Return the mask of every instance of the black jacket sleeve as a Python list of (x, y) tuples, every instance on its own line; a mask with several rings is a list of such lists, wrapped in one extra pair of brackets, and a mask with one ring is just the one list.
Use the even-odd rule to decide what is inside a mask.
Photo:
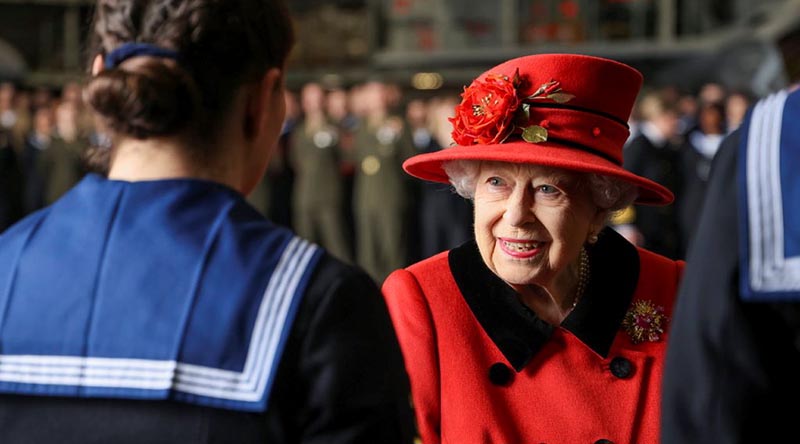
[(662, 444), (783, 442), (796, 439), (796, 403), (800, 393), (800, 354), (798, 350), (800, 326), (797, 304), (743, 303), (739, 297), (737, 199), (737, 155), (740, 135), (734, 132), (723, 144), (714, 161), (709, 186), (696, 237), (690, 248), (685, 271), (672, 323), (665, 370), (662, 406)]
[(411, 443), (414, 435), (413, 414), (409, 403), (410, 389), (400, 349), (384, 302), (376, 285), (363, 271), (346, 265), (326, 255), (318, 267), (302, 304), (278, 371), (267, 415), (269, 435), (281, 443), (328, 444), (349, 443)]

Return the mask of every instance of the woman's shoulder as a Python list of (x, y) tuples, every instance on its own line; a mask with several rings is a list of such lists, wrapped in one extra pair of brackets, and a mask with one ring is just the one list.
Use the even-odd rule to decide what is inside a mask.
[(671, 315), (672, 307), (677, 296), (685, 265), (684, 260), (674, 260), (641, 248), (637, 248), (640, 260), (640, 272), (635, 299), (645, 298), (664, 308), (667, 315)]
[(642, 273), (652, 274), (658, 276), (674, 276), (679, 280), (685, 265), (685, 260), (675, 260), (640, 247), (637, 247), (642, 268)]
[(417, 275), (449, 269), (448, 260), (450, 250), (439, 253), (408, 266), (405, 270), (413, 274)]
[(436, 282), (440, 283), (443, 281), (442, 277), (451, 274), (449, 259), (450, 251), (444, 251), (428, 258), (424, 259), (405, 268), (396, 270), (387, 277), (383, 284), (382, 288), (384, 295), (400, 293), (406, 293), (410, 290), (415, 290), (421, 293), (425, 293), (422, 288), (429, 288), (431, 282)]

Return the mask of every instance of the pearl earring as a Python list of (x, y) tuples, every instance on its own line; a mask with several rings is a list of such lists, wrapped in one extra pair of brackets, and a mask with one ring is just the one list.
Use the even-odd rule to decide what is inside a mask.
[(591, 244), (595, 244), (598, 240), (598, 235), (594, 234), (591, 234), (588, 238), (588, 243)]

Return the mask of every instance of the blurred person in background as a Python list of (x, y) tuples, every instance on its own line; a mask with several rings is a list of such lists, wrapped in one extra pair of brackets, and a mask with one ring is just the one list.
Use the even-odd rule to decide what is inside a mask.
[(404, 111), (403, 96), (403, 91), (399, 84), (395, 82), (382, 81), (383, 86), (386, 106), (389, 114), (393, 115), (402, 116)]
[(683, 243), (681, 250), (685, 252), (694, 237), (705, 197), (710, 170), (713, 159), (720, 145), (726, 134), (725, 109), (721, 103), (702, 103), (698, 115), (698, 126), (687, 135), (685, 144), (681, 150), (681, 161), (680, 166), (683, 183), (680, 188), (682, 192), (677, 206), (680, 230), (680, 238)]
[[(421, 189), (419, 208), (417, 214), (421, 235), (421, 257), (426, 258), (458, 246), (472, 238), (472, 207), (470, 201), (463, 198), (453, 191), (452, 186), (445, 184), (430, 182), (420, 183)], [(448, 120), (454, 116), (454, 110), (459, 101), (457, 97), (447, 96), (433, 99), (428, 103), (427, 124), (430, 129), (429, 143), (421, 149), (420, 153), (431, 153), (448, 148), (454, 144), (451, 134), (452, 126)]]
[(284, 68), (293, 38), (286, 5), (274, 0), (182, 0), (175, 1), (99, 0), (93, 28), (94, 58), (84, 97), (111, 136), (107, 175), (90, 174), (56, 203), (15, 224), (0, 237), (0, 298), (4, 310), (0, 325), (0, 435), (8, 443), (247, 443), (411, 443), (413, 431), (408, 384), (400, 351), (380, 291), (367, 274), (267, 220), (244, 200), (263, 176), (280, 134), (285, 112)]
[(84, 155), (89, 145), (88, 135), (83, 133), (79, 127), (79, 110), (73, 102), (64, 102), (55, 107), (47, 106), (34, 110), (33, 130), (28, 136), (22, 156), (23, 172), (25, 183), (25, 212), (29, 213), (51, 204), (79, 182), (86, 171), (84, 167)]
[(800, 397), (800, 230), (800, 183), (795, 166), (800, 164), (800, 91), (788, 88), (756, 103), (741, 126), (724, 141), (713, 162), (706, 200), (695, 238), (688, 253), (686, 270), (675, 309), (664, 375), (661, 444), (745, 444), (793, 442), (797, 434), (797, 401)]
[(27, 91), (18, 90), (12, 82), (5, 82), (0, 85), (0, 126), (11, 133), (11, 144), (18, 154), (21, 154), (25, 145), (25, 141), (31, 129), (31, 120), (30, 97)]
[(451, 443), (657, 443), (659, 434), (661, 374), (668, 336), (667, 326), (683, 264), (632, 245), (606, 226), (608, 214), (635, 201), (655, 206), (670, 203), (672, 192), (623, 168), (623, 145), (628, 136), (627, 120), (643, 79), (639, 72), (628, 66), (608, 59), (568, 54), (547, 54), (516, 58), (488, 70), (465, 89), (452, 121), (454, 146), (410, 158), (403, 166), (410, 175), (429, 181), (451, 184), (474, 204), (474, 240), (391, 274), (382, 287), (406, 360), (421, 440), (424, 444)]
[(70, 106), (74, 108), (76, 115), (75, 117), (77, 129), (79, 134), (85, 137), (94, 130), (94, 117), (91, 112), (82, 100), (82, 87), (80, 83), (76, 81), (71, 81), (64, 84), (62, 88), (60, 102), (58, 106)]
[(33, 124), (31, 132), (26, 139), (22, 155), (22, 168), (25, 182), (24, 189), (24, 206), (26, 214), (42, 208), (47, 204), (47, 192), (49, 184), (48, 151), (53, 143), (55, 129), (53, 112), (51, 108), (46, 106), (36, 109), (33, 114)]
[(725, 111), (726, 129), (729, 134), (739, 127), (745, 116), (748, 109), (752, 103), (752, 99), (749, 94), (741, 91), (732, 91), (727, 97), (725, 101)]
[(292, 215), (292, 203), (294, 175), (288, 157), (291, 150), (293, 132), (301, 113), (296, 94), (286, 89), (284, 94), (286, 113), (278, 140), (273, 154), (267, 167), (266, 173), (251, 194), (247, 195), (247, 201), (260, 212), (273, 222), (293, 230)]
[(363, 103), (365, 115), (356, 133), (354, 153), (356, 168), (354, 199), (357, 235), (356, 239), (357, 247), (356, 261), (377, 281), (382, 281), (393, 270), (405, 265), (408, 260), (408, 228), (406, 222), (406, 213), (409, 203), (409, 182), (402, 170), (402, 162), (415, 154), (410, 132), (402, 116), (390, 114), (386, 86), (381, 81), (372, 81), (365, 84), (359, 93), (359, 98)]
[(723, 104), (728, 93), (727, 92), (724, 86), (716, 82), (707, 82), (701, 86), (698, 95), (699, 105), (712, 104)]
[(0, 233), (23, 216), (23, 179), (20, 162), (20, 156), (23, 144), (18, 144), (16, 133), (18, 126), (18, 116), (14, 107), (16, 88), (12, 82), (0, 82)]
[(355, 167), (353, 162), (354, 154), (354, 143), (355, 133), (358, 127), (358, 119), (351, 109), (350, 104), (350, 92), (342, 87), (335, 87), (328, 91), (325, 109), (329, 119), (336, 126), (339, 136), (339, 146), (341, 153), (339, 165), (343, 183), (343, 201), (342, 206), (344, 225), (347, 241), (351, 252), (355, 252), (355, 220), (353, 202)]
[[(657, 91), (651, 91), (644, 94), (640, 103), (643, 121), (640, 126), (640, 134), (628, 142), (625, 149), (625, 168), (636, 174), (657, 182), (672, 190), (680, 200), (682, 182), (680, 156), (680, 143), (676, 140), (679, 136), (678, 131), (678, 112), (673, 103), (669, 102)], [(682, 243), (680, 235), (676, 204), (660, 206), (648, 206), (636, 205), (629, 211), (627, 220), (617, 218), (616, 222), (634, 243), (654, 252), (673, 259), (683, 258)]]
[(294, 173), (293, 204), (293, 223), (298, 234), (304, 238), (320, 244), (340, 259), (348, 262), (352, 261), (344, 223), (344, 183), (340, 168), (340, 160), (342, 155), (338, 128), (330, 121), (325, 112), (326, 93), (320, 83), (311, 82), (304, 85), (300, 93), (300, 103), (303, 115), (302, 119), (294, 129), (292, 137), (293, 145), (288, 157)]
[(0, 128), (9, 131), (13, 128), (17, 121), (17, 117), (14, 107), (14, 101), (16, 90), (16, 88), (12, 82), (0, 82)]
[(32, 95), (30, 91), (22, 89), (18, 89), (14, 96), (14, 109), (16, 116), (16, 123), (12, 129), (14, 136), (16, 149), (22, 151), (28, 136), (32, 130), (34, 125), (34, 116), (35, 109), (32, 104)]
[(12, 135), (9, 129), (0, 128), (0, 233), (10, 226), (22, 217), (24, 213), (22, 200), (23, 192), (23, 179), (16, 150), (12, 147)]
[(427, 150), (432, 140), (431, 128), (429, 126), (429, 115), (430, 105), (424, 98), (416, 98), (409, 101), (406, 105), (406, 118), (412, 137), (412, 142), (416, 151), (419, 152)]
[[(429, 151), (431, 147), (435, 142), (432, 137), (429, 117), (430, 105), (428, 101), (420, 96), (406, 102), (405, 115), (405, 120), (411, 134), (411, 140), (416, 154)], [(414, 262), (426, 257), (424, 250), (423, 228), (421, 224), (422, 202), (424, 191), (419, 183), (410, 183), (408, 189), (409, 205), (406, 211), (408, 232), (407, 243), (408, 250), (407, 254), (408, 260)], [(442, 209), (433, 209), (437, 212)]]
[(294, 144), (293, 136), (295, 128), (301, 117), (301, 111), (297, 94), (292, 91), (285, 91), (284, 96), (285, 100), (286, 112), (276, 150), (267, 168), (268, 192), (268, 213), (270, 220), (289, 228), (295, 227), (292, 219), (293, 207), (292, 197), (294, 186), (294, 172), (291, 166), (289, 159)]
[(678, 99), (677, 108), (679, 115), (679, 121), (678, 134), (685, 135), (696, 129), (698, 122), (698, 112), (699, 106), (697, 98), (690, 94), (684, 94)]
[(54, 103), (54, 96), (53, 92), (49, 87), (45, 86), (40, 86), (33, 89), (31, 96), (31, 105), (32, 109), (37, 110), (43, 108), (53, 107)]
[(356, 119), (355, 128), (360, 127), (361, 121), (367, 117), (369, 104), (364, 99), (367, 83), (362, 84), (357, 84), (351, 87), (348, 94), (348, 108)]
[(350, 109), (349, 102), (349, 94), (347, 90), (342, 88), (336, 87), (328, 91), (326, 96), (325, 109), (329, 119), (343, 129), (347, 131), (340, 136), (343, 149), (352, 149), (352, 144), (353, 132), (357, 124), (357, 119)]
[(358, 119), (350, 108), (349, 102), (350, 100), (348, 91), (342, 88), (337, 87), (327, 91), (324, 107), (328, 118), (332, 124), (336, 126), (339, 134), (339, 145), (340, 149), (343, 154), (340, 160), (340, 165), (342, 173), (352, 182), (352, 177), (356, 167), (351, 163), (346, 160), (352, 156), (354, 145), (354, 140), (355, 132), (358, 126)]
[(83, 161), (89, 142), (87, 135), (80, 126), (80, 110), (73, 101), (65, 101), (56, 106), (55, 113), (54, 131), (49, 147), (41, 153), (37, 167), (39, 175), (45, 179), (44, 196), (44, 205), (50, 205), (81, 180), (86, 171)]

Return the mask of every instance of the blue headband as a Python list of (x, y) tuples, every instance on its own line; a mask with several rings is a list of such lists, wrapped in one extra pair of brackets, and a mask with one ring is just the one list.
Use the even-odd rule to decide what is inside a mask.
[(180, 56), (177, 51), (163, 48), (147, 43), (126, 43), (111, 51), (105, 58), (104, 65), (106, 69), (112, 69), (117, 67), (127, 59), (138, 56), (149, 56), (165, 58), (179, 61)]

